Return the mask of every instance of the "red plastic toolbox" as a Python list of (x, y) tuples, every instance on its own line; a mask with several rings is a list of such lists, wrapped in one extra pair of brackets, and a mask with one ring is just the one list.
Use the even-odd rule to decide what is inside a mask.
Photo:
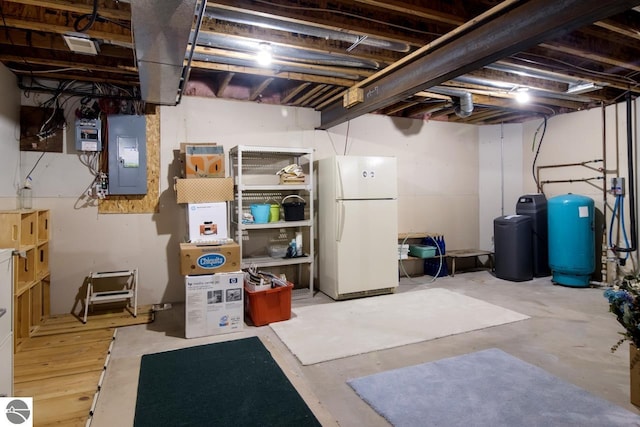
[(255, 292), (251, 291), (245, 287), (245, 312), (248, 313), (252, 321), (255, 326), (262, 326), (274, 322), (291, 319), (291, 292), (294, 284), (290, 283), (285, 287), (277, 287)]

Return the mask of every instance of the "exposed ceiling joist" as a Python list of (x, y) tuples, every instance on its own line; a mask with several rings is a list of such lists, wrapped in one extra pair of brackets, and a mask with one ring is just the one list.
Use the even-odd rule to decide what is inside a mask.
[[(542, 43), (540, 47), (559, 52), (572, 55), (581, 58), (587, 58), (593, 61), (602, 63), (635, 71), (640, 71), (640, 66), (635, 63), (628, 60), (618, 59), (612, 56), (611, 54), (597, 53), (584, 49), (553, 43)], [(636, 62), (637, 59), (633, 58)]]
[[(35, 65), (35, 64), (40, 65), (52, 66), (62, 68), (73, 68), (87, 71), (90, 70), (82, 65), (78, 66), (78, 62), (66, 59), (64, 60), (58, 60), (51, 58), (46, 58), (33, 58), (29, 60), (30, 64)], [(126, 66), (112, 66), (95, 64), (91, 68), (91, 70), (109, 73), (120, 74), (125, 74), (136, 75), (138, 70), (134, 67)], [(0, 54), (0, 61), (20, 63), (23, 61), (23, 57), (17, 55), (5, 54)], [(31, 70), (24, 70), (28, 72)]]
[(305, 89), (312, 84), (308, 82), (306, 83), (302, 83), (298, 85), (294, 88), (286, 92), (285, 93), (281, 100), (281, 103), (286, 104), (288, 103), (295, 97)]
[(629, 26), (623, 25), (614, 21), (610, 19), (607, 19), (596, 22), (594, 25), (606, 29), (610, 31), (633, 39), (640, 40), (640, 31), (636, 28)]
[(270, 76), (277, 77), (289, 80), (306, 81), (314, 83), (331, 84), (347, 87), (354, 83), (352, 80), (332, 77), (319, 76), (311, 74), (292, 72), (281, 72), (277, 70), (253, 67), (248, 67), (225, 64), (204, 62), (205, 61), (193, 61), (192, 66), (193, 69), (209, 70), (235, 72), (239, 74), (244, 74), (264, 76)]
[(488, 25), (484, 25), (474, 29), (435, 51), (405, 66), (402, 70), (389, 74), (373, 84), (364, 87), (364, 101), (348, 109), (336, 102), (321, 112), (321, 128), (326, 129), (367, 113), (377, 110), (420, 91), (436, 85), (533, 46), (545, 40), (639, 5), (640, 1), (620, 0), (612, 0), (605, 2), (598, 0), (540, 0), (525, 3), (495, 19)]
[(249, 96), (249, 100), (252, 101), (256, 100), (271, 83), (273, 82), (274, 78), (268, 78), (266, 79), (265, 79), (254, 87), (251, 92)]
[[(640, 96), (640, 10), (634, 3), (604, 1), (595, 23), (582, 18), (574, 29), (564, 25), (581, 6), (560, 17), (554, 7), (565, 2), (510, 0), (465, 0), (422, 2), (418, 0), (211, 0), (202, 15), (191, 16), (182, 23), (196, 45), (190, 73), (186, 73), (188, 96), (207, 96), (282, 105), (298, 105), (324, 112), (343, 102), (344, 93), (361, 88), (374, 99), (391, 88), (382, 80), (388, 73), (405, 79), (413, 61), (429, 60), (429, 67), (415, 69), (416, 87), (429, 89), (416, 92), (408, 91), (371, 112), (393, 116), (476, 124), (519, 122), (546, 114), (561, 114), (616, 102), (628, 91)], [(170, 4), (179, 4), (174, 0), (98, 0), (97, 17), (86, 31), (99, 46), (99, 55), (80, 55), (71, 51), (60, 35), (74, 30), (78, 22), (89, 23), (93, 9), (92, 0), (5, 0), (2, 4), (3, 19), (0, 23), (0, 60), (19, 77), (25, 89), (38, 90), (38, 84), (28, 87), (30, 74), (50, 83), (49, 87), (69, 87), (68, 82), (78, 81), (77, 89), (90, 88), (84, 82), (111, 83), (132, 94), (140, 93), (140, 75), (153, 76), (138, 69), (132, 43), (131, 10), (134, 5), (146, 5), (141, 17), (155, 17)], [(540, 26), (525, 16), (522, 26), (514, 25), (507, 29), (517, 51), (504, 58), (504, 44), (489, 43), (499, 60), (486, 65), (462, 49), (450, 49), (462, 37), (472, 51), (483, 47), (500, 32), (497, 17), (505, 18), (526, 4), (560, 29), (557, 33), (547, 30), (537, 44), (522, 43), (517, 37), (532, 38), (527, 29)], [(269, 45), (276, 65), (267, 69), (254, 61), (260, 43)], [(471, 115), (463, 118), (455, 114), (457, 104), (470, 93), (476, 107)], [(514, 91), (528, 88), (531, 103), (522, 105), (513, 102)], [(177, 59), (176, 71), (188, 66), (190, 51)], [(158, 34), (165, 35), (172, 19), (151, 19), (163, 28)], [(579, 95), (570, 92), (576, 89), (582, 90)], [(438, 82), (442, 75), (450, 80)], [(348, 113), (363, 107), (353, 106)], [(203, 26), (196, 30), (201, 17)], [(268, 87), (259, 86), (270, 80)], [(482, 58), (494, 59), (486, 53)]]
[[(213, 35), (266, 42), (285, 47), (300, 49), (308, 52), (329, 53), (345, 55), (350, 44), (342, 41), (329, 38), (305, 36), (282, 30), (267, 29), (256, 26), (243, 25), (209, 19), (204, 19), (201, 29), (203, 42), (198, 44), (202, 46), (214, 46), (206, 41), (209, 36)], [(350, 57), (386, 63), (392, 63), (402, 58), (405, 54), (384, 49), (361, 45), (358, 49), (349, 52)]]
[[(67, 0), (4, 0), (5, 3), (17, 3), (25, 5), (35, 6), (45, 8), (56, 10), (67, 11), (79, 14), (91, 14), (93, 9), (93, 5)], [(131, 12), (128, 2), (118, 2), (118, 7), (122, 9), (113, 9), (104, 7), (100, 7), (99, 12), (100, 16), (114, 20), (125, 21), (131, 21)]]
[[(396, 43), (405, 43), (406, 33), (400, 36), (400, 32), (389, 25), (389, 14), (381, 15), (376, 19), (365, 20), (363, 17), (355, 18), (344, 11), (337, 8), (331, 8), (320, 6), (311, 7), (306, 9), (297, 7), (288, 0), (272, 0), (269, 4), (252, 2), (248, 0), (217, 0), (208, 2), (209, 7), (249, 13), (262, 18), (271, 18), (295, 24), (311, 25), (319, 28), (341, 32), (357, 36), (365, 35)], [(417, 29), (415, 35), (411, 37), (411, 43), (418, 45), (423, 44), (424, 37), (417, 35)], [(351, 5), (344, 1), (341, 8), (346, 9)], [(411, 24), (406, 17), (406, 26), (412, 28)], [(314, 19), (309, 19), (312, 14)]]
[(304, 105), (304, 103), (315, 95), (324, 88), (325, 88), (326, 85), (317, 85), (317, 86), (310, 90), (294, 102), (293, 105), (297, 106), (300, 105)]
[[(12, 27), (27, 30), (42, 32), (52, 32), (60, 35), (75, 31), (75, 29), (71, 26), (67, 26), (57, 25), (49, 23), (36, 21), (28, 21), (11, 18), (5, 18), (2, 23), (8, 27)], [(133, 42), (131, 34), (120, 34), (111, 32), (96, 30), (87, 30), (86, 32), (90, 37), (102, 40), (107, 43), (114, 44), (126, 47), (133, 47)]]
[(359, 3), (368, 4), (366, 5), (374, 6), (405, 15), (414, 15), (427, 20), (439, 22), (456, 26), (461, 25), (466, 21), (458, 16), (433, 9), (429, 9), (424, 7), (418, 7), (414, 5), (409, 7), (405, 4), (388, 0), (384, 1), (374, 0), (355, 0)]
[(218, 87), (216, 91), (216, 96), (218, 97), (222, 97), (224, 93), (225, 90), (228, 86), (235, 74), (235, 73), (230, 72), (228, 73), (223, 73), (222, 77), (220, 78), (219, 76), (219, 82)]
[(324, 102), (328, 99), (336, 95), (337, 93), (342, 92), (342, 88), (338, 87), (334, 87), (333, 89), (329, 90), (330, 88), (328, 85), (327, 92), (323, 94), (325, 95), (320, 96), (309, 103), (309, 106), (315, 108), (319, 105)]

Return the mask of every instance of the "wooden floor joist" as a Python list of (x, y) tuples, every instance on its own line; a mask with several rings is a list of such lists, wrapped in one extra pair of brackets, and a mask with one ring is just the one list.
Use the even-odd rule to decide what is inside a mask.
[(154, 315), (150, 305), (138, 308), (138, 315), (135, 319), (130, 313), (122, 309), (114, 309), (92, 314), (85, 325), (77, 316), (70, 314), (53, 316), (43, 322), (34, 336), (21, 343), (14, 357), (14, 396), (34, 397), (34, 425), (41, 426), (59, 425), (72, 426), (86, 426), (91, 416), (92, 407), (96, 401), (102, 375), (107, 367), (109, 353), (116, 335), (116, 328), (129, 325), (149, 323), (153, 321)]

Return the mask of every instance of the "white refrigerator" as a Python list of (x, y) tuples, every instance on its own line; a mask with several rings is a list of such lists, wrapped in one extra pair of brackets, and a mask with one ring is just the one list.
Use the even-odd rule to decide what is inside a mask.
[(318, 274), (319, 290), (336, 300), (352, 298), (393, 292), (398, 285), (397, 242), (397, 163), (395, 157), (381, 157), (334, 156), (317, 161), (318, 185)]

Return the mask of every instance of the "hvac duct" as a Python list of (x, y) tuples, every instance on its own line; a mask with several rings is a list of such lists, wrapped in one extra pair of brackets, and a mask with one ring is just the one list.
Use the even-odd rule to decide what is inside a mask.
[(385, 49), (398, 52), (408, 52), (410, 48), (409, 44), (387, 40), (379, 39), (372, 37), (363, 38), (357, 35), (348, 33), (343, 31), (336, 31), (318, 27), (262, 16), (256, 16), (238, 11), (209, 7), (204, 15), (210, 19), (217, 19), (236, 23), (243, 24), (306, 35), (327, 39), (343, 41), (355, 44), (362, 44), (377, 48)]
[(443, 95), (459, 98), (459, 103), (454, 107), (455, 114), (459, 117), (464, 118), (468, 117), (472, 114), (474, 107), (472, 96), (470, 92), (465, 91), (442, 86), (437, 86), (429, 89), (429, 91)]
[(183, 80), (184, 63), (189, 37), (196, 12), (197, 0), (137, 0), (131, 2), (132, 18), (132, 27), (134, 38), (136, 56), (139, 72), (142, 99), (146, 102), (163, 105), (177, 105), (181, 84)]
[(458, 117), (465, 118), (470, 116), (473, 111), (474, 107), (473, 103), (472, 96), (469, 92), (465, 92), (459, 99), (459, 104), (455, 108), (455, 113)]

